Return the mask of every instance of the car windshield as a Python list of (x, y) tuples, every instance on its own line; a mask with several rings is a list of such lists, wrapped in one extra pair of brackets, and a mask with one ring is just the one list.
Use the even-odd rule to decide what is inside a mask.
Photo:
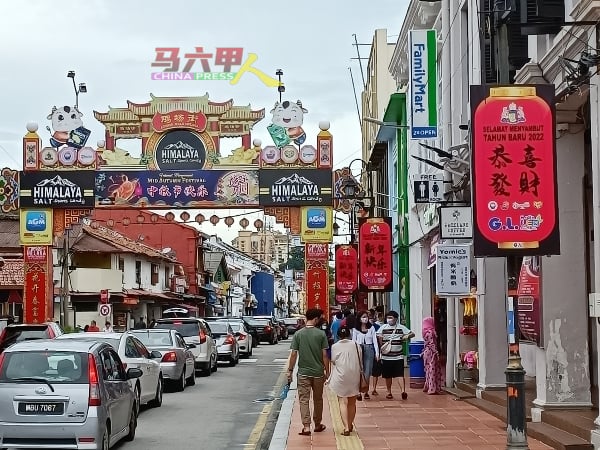
[(146, 330), (148, 331), (138, 331), (132, 332), (142, 343), (148, 347), (167, 347), (173, 345), (170, 332), (154, 331)]
[(6, 352), (0, 370), (0, 382), (46, 382), (50, 385), (58, 383), (67, 384), (84, 384), (88, 382), (88, 371), (87, 367), (88, 357), (87, 353), (61, 351), (43, 351)]
[(224, 322), (214, 322), (210, 324), (211, 331), (215, 334), (226, 334), (229, 332), (228, 327), (228, 323)]
[(199, 336), (199, 323), (195, 321), (174, 321), (170, 322), (160, 322), (155, 325), (155, 328), (166, 329), (172, 329), (177, 331), (185, 337), (195, 336)]
[(249, 320), (248, 323), (251, 325), (265, 326), (270, 324), (270, 321), (267, 319), (257, 319), (253, 320)]
[[(93, 342), (95, 341), (100, 342), (104, 342), (110, 345), (117, 351), (120, 343), (120, 339), (110, 338), (101, 337), (101, 338), (94, 333), (77, 333), (79, 334), (63, 335), (64, 336), (69, 336), (69, 340), (72, 339), (79, 341)], [(74, 336), (75, 337), (70, 337), (70, 336)]]
[(49, 338), (48, 327), (46, 326), (37, 326), (33, 325), (33, 326), (6, 327), (4, 331), (2, 342), (0, 346), (3, 349), (15, 343), (27, 340), (45, 339)]
[(294, 318), (287, 318), (283, 320), (286, 325), (296, 325), (298, 321)]
[(229, 324), (234, 332), (239, 332), (244, 331), (241, 323), (239, 322), (230, 322)]

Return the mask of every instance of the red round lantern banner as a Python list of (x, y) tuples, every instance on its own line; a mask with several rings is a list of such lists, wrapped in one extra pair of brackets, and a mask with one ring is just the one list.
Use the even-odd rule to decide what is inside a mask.
[(523, 86), (487, 87), (488, 92), (482, 92), (482, 86), (472, 86), (472, 100), (474, 107), (472, 119), (473, 147), (472, 155), (473, 163), (474, 250), (476, 256), (505, 256), (512, 253), (541, 254), (557, 254), (559, 250), (555, 147), (554, 87), (549, 85)]
[(358, 249), (356, 245), (350, 244), (352, 245), (336, 245), (335, 250), (335, 283), (336, 293), (341, 294), (352, 294), (358, 287)]
[(359, 279), (361, 291), (374, 291), (391, 292), (393, 288), (392, 236), (392, 229), (391, 218), (387, 217), (381, 217), (377, 218), (367, 218), (359, 219)]

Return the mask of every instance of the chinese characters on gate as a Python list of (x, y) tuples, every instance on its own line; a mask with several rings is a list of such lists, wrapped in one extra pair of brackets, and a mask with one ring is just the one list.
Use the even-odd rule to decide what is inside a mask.
[(152, 80), (213, 80), (228, 81), (233, 85), (238, 83), (244, 73), (250, 73), (254, 75), (267, 87), (277, 87), (282, 84), (278, 81), (252, 65), (259, 59), (257, 55), (250, 52), (244, 60), (243, 47), (218, 47), (213, 51), (209, 50), (202, 46), (195, 46), (193, 52), (182, 52), (179, 47), (155, 47), (155, 59), (150, 66), (154, 68), (162, 68), (163, 72), (152, 72), (151, 76)]
[(472, 153), (473, 163), (474, 248), (475, 256), (504, 256), (515, 252), (525, 254), (555, 254), (559, 253), (554, 130), (554, 104), (552, 86), (516, 86), (493, 87), (472, 86), (474, 147)]

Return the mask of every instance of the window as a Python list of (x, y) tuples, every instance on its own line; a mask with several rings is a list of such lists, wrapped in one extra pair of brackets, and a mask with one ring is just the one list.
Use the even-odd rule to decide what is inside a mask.
[[(137, 339), (134, 338), (133, 341), (140, 355), (144, 358), (150, 359), (150, 353), (144, 344)], [(170, 337), (169, 340), (170, 342)]]
[(124, 272), (125, 267), (125, 263), (124, 258), (119, 258), (118, 261), (118, 270), (121, 270), (119, 271)]
[(125, 352), (125, 356), (128, 358), (140, 358), (141, 356), (133, 340), (133, 338), (129, 337), (126, 341)]
[(135, 264), (135, 281), (139, 286), (141, 283), (141, 277), (142, 265), (141, 261), (136, 261)]
[(170, 279), (170, 271), (168, 266), (165, 266), (164, 269), (164, 279), (165, 289), (168, 290), (169, 290), (171, 286)]
[(151, 284), (153, 285), (157, 285), (159, 281), (159, 268), (157, 264), (151, 264)]

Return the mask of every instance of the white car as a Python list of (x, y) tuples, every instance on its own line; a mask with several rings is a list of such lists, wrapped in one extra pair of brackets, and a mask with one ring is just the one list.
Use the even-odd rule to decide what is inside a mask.
[(160, 352), (153, 351), (149, 351), (143, 343), (131, 333), (87, 332), (85, 333), (76, 333), (64, 334), (56, 338), (83, 341), (95, 341), (108, 343), (115, 349), (124, 364), (126, 369), (133, 368), (137, 368), (142, 370), (143, 374), (140, 378), (130, 380), (135, 396), (139, 412), (139, 405), (147, 404), (153, 407), (160, 407), (162, 403), (164, 386), (160, 363), (161, 356)]
[(254, 344), (253, 341), (253, 337), (250, 333), (242, 319), (219, 319), (219, 321), (223, 321), (228, 322), (231, 327), (233, 331), (239, 346), (239, 353), (246, 358), (252, 356)]

